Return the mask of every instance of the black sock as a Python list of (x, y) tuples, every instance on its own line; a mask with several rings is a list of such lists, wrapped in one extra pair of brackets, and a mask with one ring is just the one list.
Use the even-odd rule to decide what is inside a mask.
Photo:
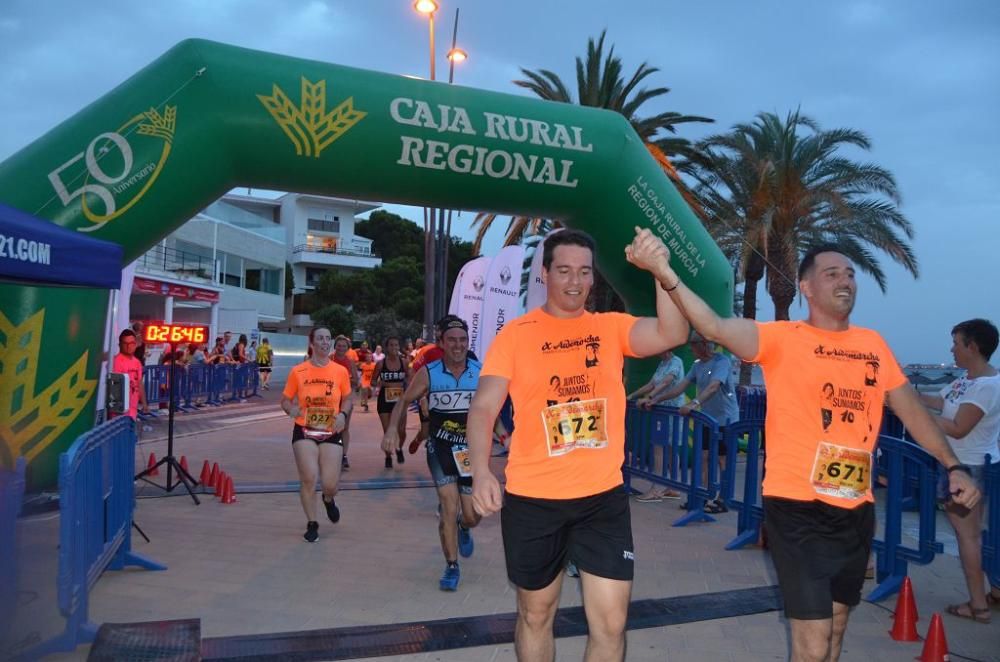
[(452, 567), (457, 568), (459, 565), (457, 560), (455, 561), (447, 561), (447, 565), (450, 569)]

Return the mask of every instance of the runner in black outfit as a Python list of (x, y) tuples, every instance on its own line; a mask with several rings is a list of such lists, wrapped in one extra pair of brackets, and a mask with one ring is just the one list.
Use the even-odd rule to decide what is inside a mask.
[[(386, 355), (376, 366), (372, 383), (372, 389), (378, 389), (377, 404), (377, 410), (384, 434), (389, 427), (390, 415), (395, 404), (401, 397), (405, 387), (406, 373), (406, 363), (400, 352), (400, 340), (396, 337), (391, 337), (385, 340)], [(400, 440), (405, 439), (406, 416), (402, 416), (399, 423), (398, 436)], [(406, 462), (401, 447), (396, 447), (395, 452), (397, 464)], [(392, 468), (392, 457), (390, 452), (385, 451), (385, 468)]]

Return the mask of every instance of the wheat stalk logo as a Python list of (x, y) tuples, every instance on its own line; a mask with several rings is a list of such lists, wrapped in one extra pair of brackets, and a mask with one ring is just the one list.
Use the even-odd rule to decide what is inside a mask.
[(164, 114), (162, 117), (155, 108), (150, 108), (150, 110), (142, 114), (149, 123), (138, 124), (137, 131), (140, 135), (153, 136), (158, 137), (171, 144), (173, 138), (176, 124), (176, 106), (166, 106)]
[(336, 140), (367, 115), (366, 112), (355, 110), (353, 106), (353, 97), (349, 97), (328, 113), (326, 113), (326, 81), (312, 83), (302, 76), (301, 81), (301, 106), (297, 108), (277, 84), (273, 85), (271, 96), (256, 95), (295, 146), (296, 154), (318, 158), (323, 150)]
[(0, 465), (12, 466), (16, 457), (23, 456), (30, 461), (58, 438), (61, 433), (75, 420), (95, 391), (97, 381), (86, 377), (86, 367), (89, 352), (85, 351), (70, 368), (44, 390), (36, 393), (36, 384), (44, 315), (44, 308), (18, 326), (13, 325), (4, 314), (0, 312), (0, 427)]

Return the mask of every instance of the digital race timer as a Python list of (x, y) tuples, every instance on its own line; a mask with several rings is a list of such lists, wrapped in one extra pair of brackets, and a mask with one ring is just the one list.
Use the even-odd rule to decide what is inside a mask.
[(144, 338), (145, 342), (153, 344), (160, 343), (206, 343), (208, 335), (208, 327), (203, 325), (160, 323), (151, 322), (146, 324)]

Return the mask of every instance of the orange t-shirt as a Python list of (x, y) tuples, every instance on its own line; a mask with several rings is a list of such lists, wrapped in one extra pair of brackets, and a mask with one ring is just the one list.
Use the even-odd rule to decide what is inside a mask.
[(624, 356), (634, 356), (628, 336), (637, 318), (623, 313), (588, 313), (569, 319), (553, 317), (539, 307), (508, 323), (495, 338), (486, 355), (481, 375), (507, 378), (514, 409), (514, 430), (506, 472), (508, 492), (533, 498), (568, 499), (590, 496), (613, 488), (623, 483), (621, 468), (624, 460), (625, 394), (622, 376)]
[(340, 411), (343, 400), (351, 394), (352, 388), (347, 370), (342, 366), (332, 361), (322, 367), (317, 367), (308, 360), (292, 368), (283, 392), (284, 396), (291, 399), (297, 396), (300, 414), (294, 419), (296, 423), (305, 428), (319, 430), (328, 430), (332, 433), (334, 419)]
[(758, 323), (759, 353), (750, 360), (761, 365), (767, 390), (766, 443), (766, 475), (763, 485), (763, 495), (806, 501), (819, 500), (838, 507), (853, 508), (873, 500), (870, 485), (873, 453), (877, 443), (886, 393), (908, 383), (894, 356), (882, 337), (876, 331), (852, 326), (841, 332), (824, 331), (802, 321)]
[(363, 362), (359, 364), (360, 366), (362, 386), (366, 388), (370, 388), (375, 368), (377, 364), (373, 362)]

